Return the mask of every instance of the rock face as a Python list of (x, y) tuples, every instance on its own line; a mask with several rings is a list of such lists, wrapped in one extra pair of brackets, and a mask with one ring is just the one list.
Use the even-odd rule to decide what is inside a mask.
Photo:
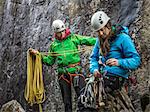
[(21, 106), (16, 100), (13, 100), (9, 102), (2, 106), (1, 110), (0, 111), (1, 112), (25, 112), (25, 111)]
[[(135, 42), (138, 49), (142, 57), (142, 66), (136, 71), (132, 73), (137, 76), (139, 83), (134, 89), (135, 94), (136, 98), (134, 96), (133, 100), (138, 99), (134, 106), (139, 107), (136, 112), (140, 112), (141, 111), (139, 99), (140, 95), (142, 95), (143, 89), (146, 91), (148, 87), (149, 81), (148, 83), (150, 73), (149, 68), (150, 67), (149, 60), (149, 53), (150, 49), (149, 44), (149, 33), (147, 27), (149, 28), (149, 9), (148, 4), (150, 4), (149, 0), (129, 0), (131, 1), (123, 0), (0, 0), (0, 59), (0, 107), (5, 103), (15, 98), (19, 102), (20, 102), (24, 109), (28, 112), (32, 110), (27, 104), (24, 98), (24, 90), (26, 82), (26, 53), (29, 48), (34, 48), (40, 51), (47, 51), (50, 43), (52, 42), (48, 40), (48, 37), (52, 37), (53, 33), (51, 27), (52, 21), (59, 18), (65, 21), (67, 26), (71, 28), (75, 33), (92, 36), (97, 36), (91, 29), (90, 24), (90, 20), (93, 13), (98, 10), (103, 10), (108, 13), (108, 15), (112, 17), (112, 23), (118, 23), (129, 26), (132, 37)], [(56, 70), (56, 65), (51, 67), (43, 66), (43, 70), (46, 93), (46, 100), (43, 104), (43, 108), (45, 112), (63, 112), (62, 100), (59, 88), (58, 81), (55, 70)], [(86, 52), (81, 56), (83, 61), (82, 64), (87, 66), (83, 69), (88, 72), (88, 57), (90, 53)]]

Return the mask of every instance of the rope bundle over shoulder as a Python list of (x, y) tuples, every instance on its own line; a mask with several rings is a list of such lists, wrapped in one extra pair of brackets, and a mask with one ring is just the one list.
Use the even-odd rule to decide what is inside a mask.
[(41, 54), (39, 53), (34, 55), (30, 53), (30, 48), (27, 53), (27, 80), (26, 84), (25, 93), (24, 95), (27, 102), (32, 106), (34, 104), (39, 104), (39, 106), (40, 112), (42, 112), (42, 108), (41, 103), (45, 101), (45, 93), (44, 86), (43, 82), (42, 69)]

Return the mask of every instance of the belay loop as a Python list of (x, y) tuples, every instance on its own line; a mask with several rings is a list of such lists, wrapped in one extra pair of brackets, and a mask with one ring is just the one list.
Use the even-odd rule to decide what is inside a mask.
[(42, 69), (41, 54), (40, 53), (35, 55), (34, 57), (33, 54), (30, 53), (30, 48), (27, 53), (27, 81), (24, 95), (27, 102), (32, 106), (34, 104), (39, 104), (39, 108), (40, 112), (42, 112), (42, 108), (41, 103), (43, 103), (45, 100), (45, 93), (44, 86), (43, 82)]

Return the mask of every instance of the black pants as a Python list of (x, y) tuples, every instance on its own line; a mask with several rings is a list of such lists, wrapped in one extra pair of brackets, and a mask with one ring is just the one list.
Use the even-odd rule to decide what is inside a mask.
[[(72, 102), (71, 98), (72, 100), (71, 89), (71, 85), (66, 81), (62, 78), (59, 80), (59, 83), (61, 91), (64, 104), (65, 108), (65, 112), (72, 112)], [(85, 83), (84, 78), (85, 77), (79, 76), (79, 83), (78, 81), (79, 85), (78, 86), (73, 84), (75, 83), (73, 82), (75, 77), (72, 77), (72, 80), (73, 86), (77, 95), (78, 98), (80, 95), (80, 93), (81, 89), (85, 87)], [(64, 78), (68, 80), (70, 80), (70, 76), (68, 75), (64, 75)], [(78, 108), (80, 108), (79, 106)]]
[(115, 90), (121, 89), (124, 83), (125, 79), (125, 78), (117, 76), (113, 76), (107, 75), (108, 76), (104, 77), (104, 87), (106, 92), (113, 92)]

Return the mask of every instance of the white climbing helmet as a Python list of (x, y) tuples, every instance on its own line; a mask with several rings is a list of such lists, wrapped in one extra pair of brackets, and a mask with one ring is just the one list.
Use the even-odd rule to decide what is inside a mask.
[(54, 22), (53, 20), (52, 27), (55, 33), (56, 32), (60, 32), (66, 29), (65, 24), (64, 25), (63, 21), (59, 20), (55, 20)]
[(110, 17), (108, 17), (106, 13), (102, 11), (99, 11), (95, 13), (94, 14), (91, 19), (91, 24), (94, 30), (97, 31), (102, 28), (107, 24), (110, 19)]

